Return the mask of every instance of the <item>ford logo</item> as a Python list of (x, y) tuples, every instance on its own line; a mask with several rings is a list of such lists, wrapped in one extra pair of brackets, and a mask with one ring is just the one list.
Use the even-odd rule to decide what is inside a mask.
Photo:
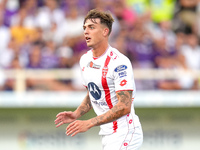
[(123, 71), (123, 70), (127, 69), (127, 66), (125, 65), (121, 65), (117, 67), (116, 67), (114, 71), (117, 72)]

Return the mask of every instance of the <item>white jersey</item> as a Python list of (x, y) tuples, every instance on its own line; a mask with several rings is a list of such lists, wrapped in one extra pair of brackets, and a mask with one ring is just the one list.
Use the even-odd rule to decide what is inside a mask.
[[(128, 90), (133, 91), (132, 98), (132, 102), (134, 99), (136, 90), (134, 80), (132, 66), (129, 59), (121, 53), (116, 49), (109, 46), (105, 53), (101, 56), (97, 58), (93, 57), (92, 49), (90, 50), (81, 57), (80, 62), (81, 70), (82, 68), (83, 85), (87, 87), (89, 91), (89, 96), (94, 110), (97, 115), (100, 115), (105, 113), (118, 103), (118, 100), (116, 94), (117, 91), (121, 91)], [(140, 124), (138, 117), (135, 114), (133, 102), (132, 103), (131, 113), (120, 118), (113, 122), (105, 124), (100, 126), (101, 129), (99, 133), (101, 135), (107, 135), (116, 132), (122, 131), (126, 131), (134, 128)]]

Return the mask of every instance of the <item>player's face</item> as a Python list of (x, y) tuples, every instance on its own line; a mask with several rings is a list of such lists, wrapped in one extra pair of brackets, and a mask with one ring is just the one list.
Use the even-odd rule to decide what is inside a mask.
[(87, 19), (83, 27), (84, 31), (84, 34), (87, 45), (89, 47), (95, 48), (99, 46), (105, 38), (104, 32), (105, 28), (105, 26), (101, 24), (100, 23), (100, 19), (98, 18), (93, 20), (95, 21), (94, 23), (91, 19)]

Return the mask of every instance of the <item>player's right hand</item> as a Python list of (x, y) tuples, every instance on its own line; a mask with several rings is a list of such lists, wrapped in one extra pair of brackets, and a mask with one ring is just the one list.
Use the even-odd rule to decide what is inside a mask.
[(70, 111), (66, 111), (58, 113), (56, 117), (58, 118), (55, 120), (56, 127), (58, 127), (64, 124), (69, 123), (70, 123), (76, 120), (76, 116), (74, 112)]

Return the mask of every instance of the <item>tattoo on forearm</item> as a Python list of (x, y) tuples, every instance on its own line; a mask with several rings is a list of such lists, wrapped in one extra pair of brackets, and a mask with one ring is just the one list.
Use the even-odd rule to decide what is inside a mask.
[(82, 116), (83, 115), (89, 111), (92, 107), (89, 97), (87, 97), (84, 99), (84, 103), (83, 101), (82, 105), (79, 106), (80, 115)]
[(130, 105), (132, 98), (132, 91), (121, 91), (117, 93), (117, 97), (119, 101), (123, 102), (126, 106)]
[(100, 125), (104, 124), (105, 123), (111, 122), (121, 117), (127, 113), (127, 108), (130, 107), (131, 107), (132, 97), (132, 91), (119, 91), (121, 92), (117, 92), (117, 97), (120, 102), (121, 103), (116, 104), (112, 109), (103, 115), (99, 116), (96, 117), (91, 120), (93, 124), (97, 126)]

